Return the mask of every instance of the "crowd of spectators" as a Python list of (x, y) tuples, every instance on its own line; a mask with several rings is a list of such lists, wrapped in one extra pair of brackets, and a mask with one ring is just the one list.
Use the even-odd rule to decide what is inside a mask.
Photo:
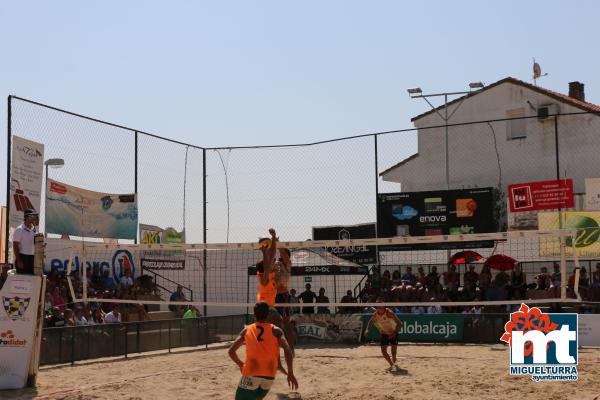
[[(542, 266), (536, 274), (524, 272), (521, 264), (516, 264), (512, 270), (494, 271), (487, 267), (473, 264), (461, 265), (448, 265), (446, 272), (438, 273), (438, 267), (434, 265), (426, 272), (423, 266), (416, 267), (416, 274), (411, 266), (400, 267), (392, 272), (386, 269), (381, 273), (379, 268), (375, 267), (368, 276), (362, 289), (355, 298), (349, 289), (341, 299), (340, 303), (356, 303), (356, 306), (344, 306), (337, 309), (337, 313), (352, 313), (364, 311), (359, 303), (373, 303), (379, 300), (386, 302), (423, 302), (423, 306), (405, 307), (397, 307), (395, 313), (431, 314), (449, 312), (480, 314), (483, 308), (477, 306), (459, 307), (442, 307), (438, 304), (434, 305), (429, 303), (468, 301), (491, 301), (559, 298), (562, 278), (559, 264), (554, 262), (550, 273), (547, 266)], [(325, 289), (320, 287), (318, 295), (312, 291), (311, 284), (306, 284), (304, 291), (298, 295), (295, 289), (290, 290), (290, 302), (300, 304), (290, 310), (296, 314), (326, 314), (334, 311), (328, 306), (319, 306), (318, 304), (329, 303), (329, 299), (325, 294)], [(600, 263), (596, 263), (591, 279), (585, 267), (580, 270), (579, 283), (579, 292), (584, 300), (595, 301), (600, 300)], [(574, 296), (575, 272), (568, 275), (568, 295)], [(458, 271), (464, 267), (464, 273)]]
[[(135, 313), (139, 319), (145, 320), (149, 319), (146, 309), (139, 304), (127, 303), (122, 304), (98, 302), (74, 302), (69, 289), (67, 278), (63, 272), (54, 266), (47, 275), (47, 280), (44, 306), (45, 314), (45, 327), (92, 325), (123, 322), (125, 316)], [(130, 269), (125, 271), (117, 283), (107, 270), (101, 271), (98, 265), (87, 269), (87, 293), (89, 297), (120, 300), (137, 299), (142, 296), (156, 294), (157, 289), (150, 276), (143, 276), (133, 279)], [(82, 299), (84, 287), (80, 271), (73, 271), (70, 275), (72, 287), (76, 297)]]

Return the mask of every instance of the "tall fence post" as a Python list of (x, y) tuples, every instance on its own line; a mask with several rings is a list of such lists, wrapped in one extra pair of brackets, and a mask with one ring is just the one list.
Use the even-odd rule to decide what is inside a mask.
[(9, 223), (10, 219), (9, 217), (11, 212), (10, 205), (10, 193), (11, 171), (11, 151), (12, 129), (12, 97), (9, 95), (7, 99), (7, 165), (6, 174), (7, 178), (6, 185), (6, 216), (7, 218), (5, 232), (5, 247), (4, 251), (5, 259), (1, 261), (8, 263), (9, 259), (8, 255), (9, 253), (9, 241), (10, 225)]
[[(135, 162), (134, 169), (134, 192), (137, 199), (138, 191), (138, 131), (135, 131), (134, 136), (134, 164)], [(136, 237), (134, 241), (135, 244), (139, 243), (138, 242), (138, 232), (136, 232)], [(138, 201), (139, 203), (139, 198)]]
[[(206, 149), (202, 149), (203, 155), (203, 243), (206, 244), (207, 242), (207, 200), (206, 192), (207, 184), (206, 180), (207, 176), (206, 159)], [(207, 285), (206, 281), (207, 275), (207, 252), (205, 248), (203, 251), (203, 300), (206, 304), (207, 298)], [(207, 307), (205, 304), (203, 307), (203, 315), (207, 318)]]
[[(375, 238), (378, 238), (378, 219), (379, 211), (378, 213), (379, 205), (379, 201), (378, 197), (379, 193), (379, 188), (378, 155), (378, 135), (374, 135), (374, 150), (375, 172), (375, 190), (376, 194), (375, 198), (376, 204), (375, 210), (376, 210), (375, 222), (376, 220), (375, 233)], [(376, 256), (375, 261), (378, 266), (379, 264), (379, 250), (377, 245), (376, 248)]]

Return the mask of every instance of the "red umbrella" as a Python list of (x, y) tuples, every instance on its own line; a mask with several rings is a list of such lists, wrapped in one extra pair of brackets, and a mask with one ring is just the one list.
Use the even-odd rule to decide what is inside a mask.
[(512, 257), (502, 254), (498, 254), (490, 257), (485, 261), (484, 266), (488, 267), (492, 269), (501, 270), (512, 270), (518, 261)]
[(465, 264), (474, 262), (483, 259), (483, 256), (476, 252), (472, 251), (462, 251), (458, 252), (451, 257), (448, 263), (451, 264)]

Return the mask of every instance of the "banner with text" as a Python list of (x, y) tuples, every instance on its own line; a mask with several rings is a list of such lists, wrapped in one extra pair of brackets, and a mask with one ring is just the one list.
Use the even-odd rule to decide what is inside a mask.
[(297, 333), (300, 338), (320, 340), (328, 342), (340, 342), (349, 341), (356, 342), (360, 341), (363, 328), (363, 320), (361, 314), (296, 314), (290, 318), (295, 324)]
[[(313, 240), (340, 240), (363, 239), (376, 238), (376, 223), (368, 223), (368, 224), (313, 227)], [(373, 264), (377, 262), (376, 253), (376, 246), (344, 246), (326, 247), (327, 251), (341, 258), (360, 264)]]
[[(564, 213), (552, 212), (538, 213), (539, 230), (557, 230), (561, 228), (568, 229), (576, 229), (577, 233), (574, 239), (568, 237), (566, 241), (567, 254), (571, 254), (573, 245), (577, 250), (578, 257), (591, 258), (600, 257), (600, 211), (583, 212), (575, 211), (562, 212)], [(545, 239), (545, 245), (540, 244), (540, 256), (547, 257), (560, 257), (560, 252), (559, 237)], [(559, 223), (559, 216), (562, 216), (562, 224)]]
[(30, 361), (34, 344), (34, 335), (41, 288), (41, 277), (32, 275), (9, 275), (0, 292), (0, 298), (2, 302), (2, 308), (0, 312), (0, 389), (17, 389), (25, 387), (27, 380)]
[(33, 209), (39, 212), (40, 208), (42, 184), (44, 155), (44, 145), (40, 143), (35, 142), (16, 136), (12, 136), (11, 169), (9, 221), (9, 225), (12, 231), (23, 222), (23, 212), (28, 209)]
[(541, 210), (560, 209), (558, 208), (567, 209), (574, 207), (573, 187), (573, 183), (572, 179), (563, 179), (559, 180), (553, 180), (514, 184), (508, 185), (509, 207), (511, 212), (519, 212)]
[[(464, 323), (464, 316), (460, 314), (426, 314), (422, 315), (402, 314), (398, 316), (401, 322), (398, 339), (401, 341), (419, 341), (446, 342), (459, 341), (463, 339)], [(371, 341), (379, 341), (380, 338), (379, 331), (373, 326), (367, 335), (367, 339)], [(364, 323), (367, 324), (372, 315), (364, 315)]]
[(135, 194), (114, 194), (90, 191), (53, 180), (49, 180), (46, 211), (46, 232), (51, 233), (85, 237), (125, 239), (136, 239), (138, 218), (137, 198)]

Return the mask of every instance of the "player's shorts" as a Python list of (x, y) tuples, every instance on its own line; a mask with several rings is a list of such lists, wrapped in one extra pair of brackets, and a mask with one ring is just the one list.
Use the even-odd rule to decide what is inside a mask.
[(398, 344), (398, 336), (399, 335), (395, 334), (391, 337), (386, 335), (381, 334), (380, 343), (381, 346), (396, 345)]
[(252, 377), (242, 376), (236, 392), (235, 400), (261, 400), (267, 395), (274, 382), (274, 377)]
[[(283, 292), (277, 294), (275, 299), (276, 303), (289, 303), (290, 297), (289, 293), (285, 292)], [(288, 307), (277, 307), (277, 310), (282, 317), (285, 317), (290, 316), (290, 308)]]

